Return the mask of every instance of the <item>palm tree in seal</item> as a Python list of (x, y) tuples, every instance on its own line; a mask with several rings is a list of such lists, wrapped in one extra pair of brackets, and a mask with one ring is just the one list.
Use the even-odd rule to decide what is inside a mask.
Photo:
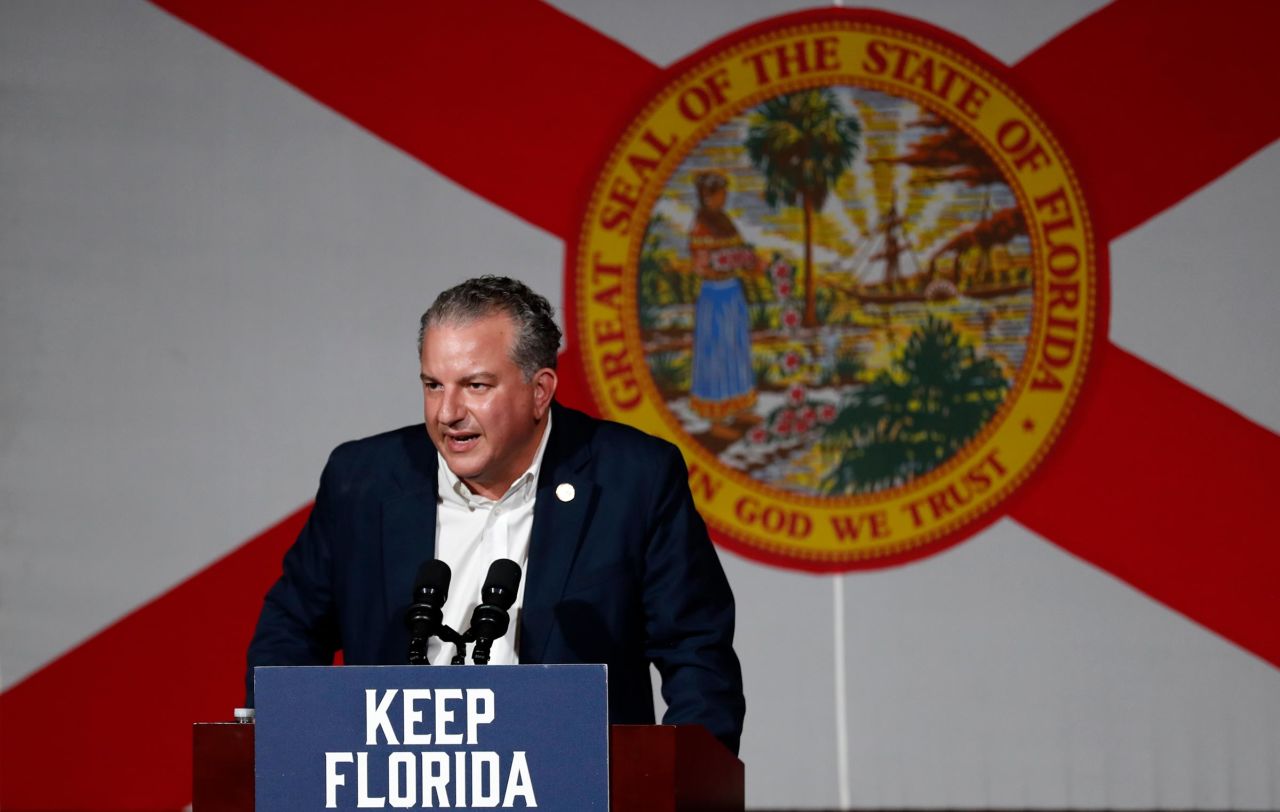
[(777, 96), (763, 103), (752, 114), (745, 143), (750, 160), (765, 177), (764, 199), (771, 207), (800, 205), (803, 211), (805, 308), (803, 322), (806, 327), (817, 326), (816, 303), (812, 256), (813, 214), (824, 206), (831, 187), (849, 167), (858, 152), (861, 128), (856, 118), (845, 114), (830, 88), (818, 88)]

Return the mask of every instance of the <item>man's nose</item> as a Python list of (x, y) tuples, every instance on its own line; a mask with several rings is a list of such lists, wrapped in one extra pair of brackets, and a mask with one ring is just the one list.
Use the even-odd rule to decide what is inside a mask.
[(461, 400), (461, 393), (457, 388), (445, 387), (442, 394), (438, 418), (441, 423), (452, 424), (459, 421), (465, 413)]

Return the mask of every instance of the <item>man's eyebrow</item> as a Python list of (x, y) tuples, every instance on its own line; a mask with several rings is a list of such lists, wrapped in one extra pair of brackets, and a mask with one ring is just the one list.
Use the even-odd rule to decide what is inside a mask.
[[(488, 383), (496, 381), (497, 377), (493, 372), (474, 372), (459, 379), (459, 383), (465, 384), (475, 382), (481, 382)], [(420, 373), (420, 380), (425, 383), (430, 382), (439, 382), (435, 377), (424, 373)]]

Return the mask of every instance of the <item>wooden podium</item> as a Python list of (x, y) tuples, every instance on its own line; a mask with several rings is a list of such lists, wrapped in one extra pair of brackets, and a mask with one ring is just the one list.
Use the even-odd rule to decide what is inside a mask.
[[(744, 765), (701, 726), (613, 725), (610, 729), (610, 805), (612, 812), (714, 812), (744, 809)], [(193, 733), (193, 812), (251, 812), (254, 808), (254, 725), (233, 722), (195, 723)]]

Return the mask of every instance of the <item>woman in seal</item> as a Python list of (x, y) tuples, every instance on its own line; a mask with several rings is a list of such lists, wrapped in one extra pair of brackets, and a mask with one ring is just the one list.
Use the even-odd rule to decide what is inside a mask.
[(694, 181), (699, 207), (690, 228), (689, 246), (693, 269), (701, 279), (694, 324), (691, 405), (694, 412), (712, 422), (712, 434), (728, 437), (737, 436), (727, 425), (735, 415), (751, 408), (757, 400), (751, 358), (750, 323), (740, 275), (756, 271), (757, 258), (724, 210), (728, 185), (725, 176), (715, 172), (699, 172)]

